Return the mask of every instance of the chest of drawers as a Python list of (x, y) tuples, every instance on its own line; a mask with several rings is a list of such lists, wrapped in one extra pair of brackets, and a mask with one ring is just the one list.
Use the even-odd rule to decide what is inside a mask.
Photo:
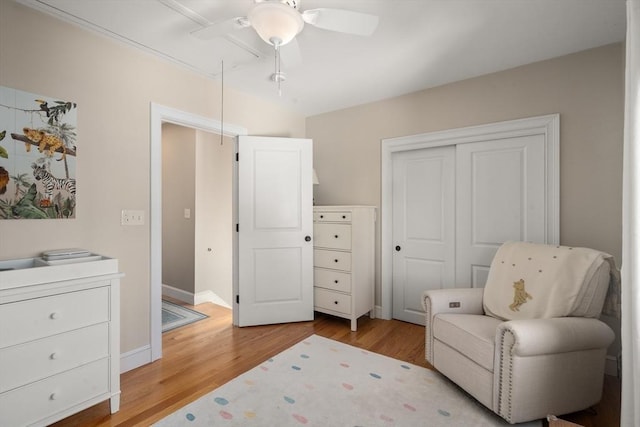
[(119, 280), (122, 275), (118, 272), (117, 260), (93, 256), (94, 261), (75, 265), (71, 264), (50, 265), (39, 259), (0, 261), (0, 426), (45, 426), (109, 398), (112, 413), (118, 411), (120, 391), (119, 340)]
[(375, 251), (375, 222), (376, 212), (374, 207), (364, 206), (314, 206), (314, 307), (316, 311), (350, 319), (352, 332), (357, 330), (357, 319), (368, 312), (372, 318), (374, 313)]

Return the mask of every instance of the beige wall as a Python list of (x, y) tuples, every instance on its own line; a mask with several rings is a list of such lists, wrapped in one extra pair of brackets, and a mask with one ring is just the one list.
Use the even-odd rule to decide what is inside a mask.
[[(619, 265), (621, 253), (621, 219), (624, 69), (622, 45), (615, 44), (467, 80), (379, 102), (307, 118), (307, 136), (314, 140), (314, 164), (320, 183), (315, 190), (315, 204), (359, 204), (380, 206), (380, 157), (381, 139), (555, 113), (560, 113), (560, 224), (561, 244), (591, 247), (611, 253)], [(376, 303), (380, 305), (380, 221), (378, 221)]]
[(195, 247), (196, 263), (196, 293), (223, 306), (232, 307), (233, 284), (232, 280), (233, 248), (232, 185), (233, 171), (232, 164), (235, 150), (232, 139), (224, 138), (222, 145), (218, 135), (197, 130), (196, 137), (196, 209), (195, 213), (196, 227)]
[[(189, 303), (206, 300), (231, 308), (233, 304), (232, 297), (233, 233), (232, 202), (232, 183), (234, 151), (234, 140), (226, 136), (221, 144), (220, 135), (172, 124), (166, 123), (162, 127), (162, 223), (162, 283), (187, 292), (184, 301)], [(185, 218), (185, 209), (190, 209), (190, 218)]]
[[(121, 293), (122, 353), (149, 345), (150, 249), (149, 245), (150, 159), (150, 102), (220, 120), (220, 84), (136, 49), (6, 0), (0, 0), (0, 85), (57, 98), (78, 102), (77, 218), (72, 220), (32, 220), (0, 221), (0, 259), (34, 256), (47, 249), (71, 247), (82, 247), (117, 258), (124, 274)], [(225, 122), (247, 128), (250, 134), (305, 137), (305, 118), (231, 88), (225, 88)], [(123, 208), (145, 210), (147, 222), (142, 227), (120, 226), (120, 212)]]
[(184, 209), (189, 209), (194, 214), (196, 203), (196, 130), (166, 123), (162, 127), (162, 284), (170, 286), (192, 294), (195, 294), (195, 221), (193, 216), (188, 219), (184, 217)]

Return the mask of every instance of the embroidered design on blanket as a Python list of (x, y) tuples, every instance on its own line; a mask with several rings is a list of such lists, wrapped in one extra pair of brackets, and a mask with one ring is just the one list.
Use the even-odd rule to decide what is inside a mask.
[(510, 311), (519, 311), (520, 306), (527, 302), (528, 299), (534, 299), (531, 295), (525, 291), (525, 282), (522, 278), (518, 281), (514, 282), (513, 286), (514, 288), (514, 298), (513, 303), (509, 305)]

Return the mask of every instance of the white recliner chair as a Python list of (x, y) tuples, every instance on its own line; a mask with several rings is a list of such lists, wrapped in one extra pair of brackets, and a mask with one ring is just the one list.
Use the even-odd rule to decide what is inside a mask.
[(515, 423), (544, 418), (550, 414), (560, 415), (588, 408), (601, 400), (607, 347), (614, 341), (614, 332), (599, 318), (611, 279), (615, 280), (617, 271), (610, 255), (589, 249), (515, 242), (508, 242), (501, 246), (492, 261), (485, 288), (443, 289), (423, 292), (423, 304), (426, 314), (426, 359), (432, 366), (461, 387), (481, 403), (509, 422)]

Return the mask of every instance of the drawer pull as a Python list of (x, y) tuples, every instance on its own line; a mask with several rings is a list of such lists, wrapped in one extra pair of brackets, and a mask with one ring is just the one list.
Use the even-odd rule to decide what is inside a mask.
[(49, 397), (50, 400), (56, 400), (58, 397), (56, 393), (54, 392), (55, 393), (51, 393)]
[(342, 215), (342, 219), (346, 219), (346, 215)]
[(334, 301), (334, 304), (338, 305), (339, 302), (338, 301)]
[(51, 354), (49, 358), (52, 360), (54, 360), (58, 359), (58, 357), (57, 352), (56, 354), (55, 352)]
[(51, 318), (49, 319), (55, 320), (60, 318), (60, 317), (59, 313), (55, 312), (51, 313), (49, 317)]
[(340, 282), (338, 280), (334, 280), (334, 283), (337, 284)]
[(339, 237), (338, 235), (334, 235), (334, 236), (337, 240)]
[(338, 259), (334, 259), (334, 262), (337, 263), (340, 261)]
[(324, 215), (320, 215), (321, 220), (323, 217), (324, 219)]

